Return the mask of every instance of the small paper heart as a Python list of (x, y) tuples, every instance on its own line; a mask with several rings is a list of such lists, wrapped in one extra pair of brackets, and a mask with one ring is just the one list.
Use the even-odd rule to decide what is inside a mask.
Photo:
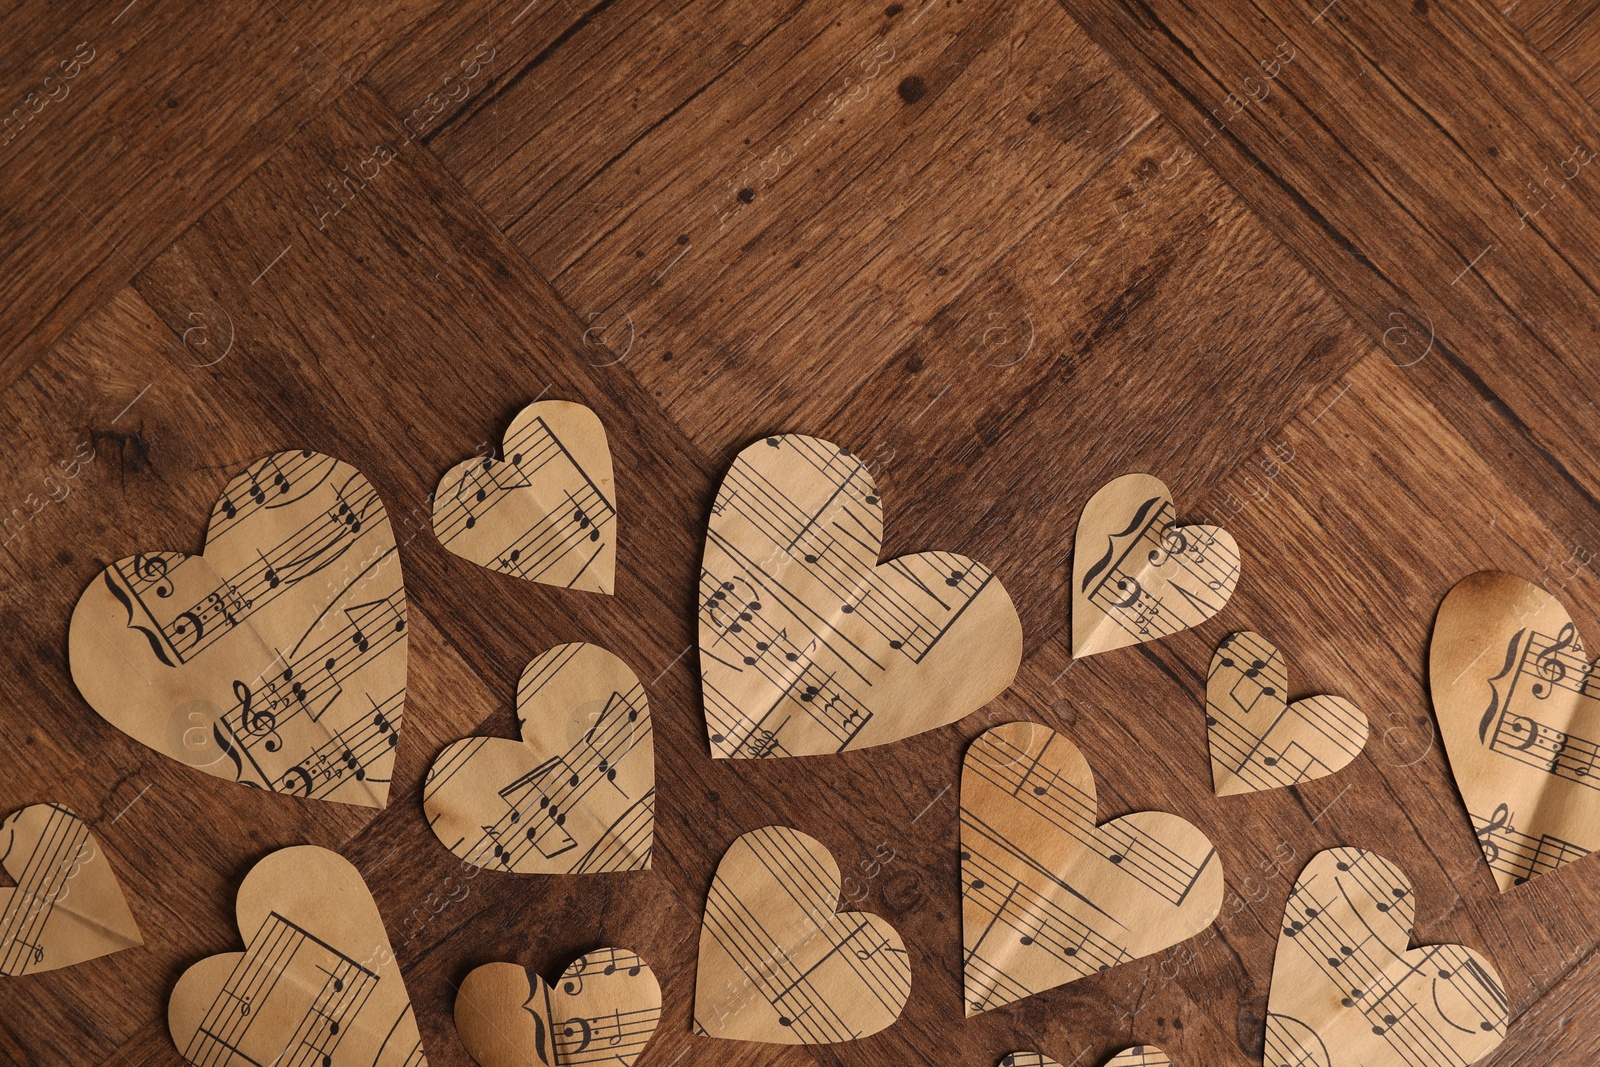
[(1246, 631), (1230, 635), (1220, 644), (1211, 662), (1206, 689), (1208, 737), (1216, 795), (1232, 795), (1304, 783), (1339, 771), (1360, 753), (1368, 739), (1368, 720), (1356, 705), (1342, 697), (1318, 695), (1287, 703), (1287, 669), (1280, 650), (1255, 633)]
[(0, 887), (0, 976), (16, 976), (63, 968), (141, 944), (142, 938), (107, 858), (84, 823), (63, 806), (39, 803), (22, 809), (0, 822), (0, 864), (16, 883), (15, 887)]
[(1075, 541), (1073, 605), (1073, 656), (1078, 658), (1161, 638), (1194, 626), (1214, 616), (1225, 606), (1239, 580), (1241, 559), (1236, 542), (1226, 530), (1212, 526), (1176, 526), (1176, 511), (1167, 486), (1148, 474), (1132, 474), (1115, 479), (1099, 489), (1083, 508)]
[(645, 692), (632, 671), (618, 657), (595, 645), (575, 643), (555, 647), (532, 660), (523, 672), (517, 698), (522, 741), (477, 736), (453, 743), (442, 752), (429, 771), (424, 788), (424, 808), (433, 831), (452, 852), (476, 866), (525, 874), (583, 873), (647, 869), (650, 865), (654, 823), (654, 769), (652, 723)]
[(1269, 1065), (1307, 1064), (1322, 1067), (1413, 1067), (1420, 1064), (1460, 1067), (1473, 1063), (1499, 1045), (1506, 1033), (1507, 999), (1494, 967), (1478, 953), (1457, 944), (1408, 949), (1413, 934), (1414, 900), (1409, 881), (1396, 865), (1372, 852), (1345, 846), (1316, 854), (1301, 873), (1287, 902), (1274, 962), (1265, 1035), (1265, 1062)]
[(972, 742), (964, 760), (961, 785), (961, 832), (965, 997), (968, 1017), (1173, 946), (1207, 928), (1220, 911), (1224, 882), (1220, 859), (1205, 834), (1175, 815), (1147, 810), (1095, 826), (1096, 798), (1093, 774), (1081, 753), (1067, 738), (1031, 722), (1012, 722), (991, 729)]
[(661, 991), (652, 971), (634, 952), (607, 947), (589, 953), (573, 962), (553, 985), (548, 985), (536, 974), (514, 963), (492, 962), (472, 970), (462, 982), (455, 1001), (454, 1015), (457, 1031), (470, 1056), (482, 1067), (526, 1067), (535, 1063), (557, 1067), (616, 1063), (629, 1067), (639, 1057), (657, 1027), (661, 1006)]
[(904, 943), (887, 921), (867, 912), (835, 912), (842, 886), (838, 866), (822, 844), (792, 828), (771, 825), (735, 839), (721, 860), (709, 892), (700, 941), (694, 1013), (696, 1033), (711, 1037), (785, 1044), (820, 1044), (854, 1040), (880, 1031), (896, 1021), (909, 995), (911, 976)]
[(813, 437), (773, 436), (742, 450), (722, 483), (710, 519), (700, 580), (699, 643), (708, 732), (714, 758), (744, 758), (832, 753), (888, 743), (954, 722), (984, 705), (1010, 685), (1020, 664), (1023, 633), (1010, 597), (989, 568), (962, 556), (937, 551), (905, 556), (879, 565), (883, 509), (869, 469), (846, 449)]
[(616, 549), (616, 504), (612, 462), (603, 425), (590, 408), (566, 401), (543, 401), (529, 405), (516, 416), (503, 438), (501, 460), (485, 455), (457, 464), (441, 478), (432, 504), (435, 535), (446, 549), (482, 566), (539, 583), (608, 594), (613, 593)]

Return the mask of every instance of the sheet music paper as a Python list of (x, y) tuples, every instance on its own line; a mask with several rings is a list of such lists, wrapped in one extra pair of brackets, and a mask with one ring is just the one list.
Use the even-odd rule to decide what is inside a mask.
[(710, 520), (701, 573), (699, 639), (704, 698), (712, 755), (721, 759), (823, 754), (883, 744), (954, 722), (987, 703), (1010, 684), (1021, 662), (1021, 624), (1006, 590), (987, 566), (947, 552), (925, 552), (877, 564), (882, 538), (882, 507), (870, 471), (846, 449), (811, 437), (786, 434), (757, 442), (741, 451), (721, 485)]
[(106, 856), (84, 823), (66, 808), (56, 804), (37, 804), (16, 811), (0, 823), (0, 864), (16, 885), (0, 888), (0, 976), (11, 977), (63, 968), (141, 944), (142, 938)]
[(268, 1064), (325, 1067), (422, 1067), (426, 1063), (410, 1001), (378, 911), (357, 869), (337, 854), (309, 844), (278, 850), (259, 861), (240, 885), (235, 912), (246, 950), (212, 956), (195, 963), (179, 978), (168, 1003), (168, 1027), (179, 1053), (197, 1067), (243, 1067)]
[(440, 543), (452, 552), (488, 568), (539, 583), (608, 594), (613, 593), (616, 550), (616, 498), (611, 457), (603, 425), (592, 409), (568, 401), (543, 401), (529, 405), (518, 414), (504, 436), (500, 459), (482, 455), (456, 465), (441, 478), (433, 502), (433, 526)]
[(656, 1028), (661, 1010), (661, 992), (653, 972), (634, 952), (603, 947), (575, 960), (552, 986), (524, 967), (496, 961), (473, 969), (462, 982), (455, 1000), (454, 1014), (457, 1031), (466, 1050), (481, 1067), (575, 1067), (582, 1064), (617, 1064), (628, 1067), (640, 1056)]
[(101, 716), (145, 745), (209, 774), (266, 790), (374, 807), (384, 807), (403, 713), (407, 646), (405, 597), (393, 533), (379, 494), (356, 469), (336, 459), (306, 450), (280, 453), (258, 461), (228, 483), (213, 510), (204, 555), (152, 551), (120, 559), (93, 580), (74, 609), (69, 636), (71, 671), (79, 691)]
[(447, 746), (430, 769), (424, 785), (424, 809), (434, 833), (452, 852), (476, 866), (525, 874), (582, 873), (644, 869), (650, 867), (654, 824), (655, 777), (651, 718), (645, 692), (632, 671), (617, 657), (596, 645), (575, 643), (557, 646), (531, 660), (522, 675), (517, 699), (522, 741), (474, 736)]
[(887, 920), (867, 912), (835, 912), (841, 889), (840, 869), (822, 844), (794, 829), (771, 826), (742, 835), (730, 846), (719, 865), (708, 896), (701, 936), (694, 1010), (695, 1032), (701, 1036), (785, 1044), (821, 1044), (854, 1040), (883, 1030), (898, 1018), (910, 993), (911, 973), (903, 941)]
[(1437, 614), (1430, 650), (1430, 689), (1449, 763), (1483, 852), (1501, 892), (1581, 858), (1600, 845), (1600, 686), (1572, 620), (1557, 600), (1539, 587), (1506, 573), (1485, 571), (1464, 578), (1448, 593)]
[(1366, 716), (1351, 701), (1336, 696), (1318, 695), (1287, 703), (1287, 669), (1281, 652), (1258, 634), (1246, 631), (1230, 635), (1219, 646), (1208, 670), (1206, 721), (1216, 795), (1231, 795), (1297, 784), (1326, 776), (1342, 768), (1362, 752), (1370, 732)]
[(1274, 963), (1265, 1036), (1265, 1063), (1325, 1067), (1463, 1067), (1480, 1059), (1502, 1042), (1506, 1032), (1507, 1000), (1496, 971), (1482, 955), (1460, 945), (1434, 945), (1410, 950), (1415, 904), (1409, 881), (1397, 866), (1375, 853), (1355, 848), (1337, 848), (1318, 853), (1303, 870), (1287, 902)]
[(1147, 474), (1129, 474), (1107, 483), (1090, 498), (1083, 510), (1075, 541), (1072, 627), (1075, 659), (1165, 637), (1210, 619), (1225, 606), (1239, 580), (1241, 557), (1232, 535), (1222, 528), (1204, 525), (1178, 526), (1170, 491), (1159, 479)]
[(964, 761), (961, 784), (961, 845), (965, 1002), (968, 1017), (1175, 945), (1207, 928), (1220, 911), (1224, 881), (1220, 857), (1202, 832), (1176, 815), (1151, 811), (1136, 813), (1096, 826), (1095, 784), (1088, 763), (1069, 739), (1033, 722), (1011, 722), (991, 729), (971, 742)]
[[(1135, 1046), (1118, 1053), (1105, 1063), (1105, 1067), (1171, 1067), (1172, 1061), (1159, 1049), (1153, 1046)], [(1058, 1061), (1036, 1052), (1021, 1051), (1008, 1054), (1000, 1062), (999, 1067), (1063, 1067)]]

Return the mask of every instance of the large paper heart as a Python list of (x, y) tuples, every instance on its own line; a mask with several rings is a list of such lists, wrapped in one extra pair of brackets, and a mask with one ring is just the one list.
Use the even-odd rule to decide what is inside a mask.
[(485, 455), (460, 463), (442, 476), (433, 501), (433, 526), (439, 541), (450, 551), (483, 566), (535, 582), (608, 594), (613, 592), (616, 548), (616, 501), (611, 457), (603, 426), (591, 408), (565, 401), (544, 401), (529, 405), (516, 416), (503, 438), (501, 461)]
[(710, 887), (701, 935), (694, 1012), (696, 1032), (705, 1036), (783, 1044), (819, 1044), (854, 1040), (880, 1031), (896, 1021), (910, 993), (911, 973), (903, 941), (886, 920), (867, 912), (835, 912), (841, 889), (840, 869), (822, 844), (789, 827), (770, 826), (741, 835), (726, 851)]
[(1015, 721), (991, 729), (971, 742), (964, 761), (961, 785), (961, 844), (966, 1014), (970, 1016), (1167, 948), (1204, 930), (1220, 911), (1224, 880), (1220, 859), (1205, 834), (1175, 815), (1147, 810), (1097, 826), (1094, 779), (1085, 758), (1070, 741), (1043, 726)]
[(421, 1067), (426, 1063), (410, 1001), (378, 910), (357, 869), (337, 854), (309, 844), (279, 850), (258, 861), (239, 888), (235, 915), (247, 950), (208, 957), (191, 966), (179, 979), (169, 1001), (168, 1028), (181, 1055), (198, 1067), (226, 1064), (302, 1064), (320, 1067)]
[(0, 822), (0, 863), (17, 885), (0, 888), (0, 976), (14, 976), (58, 969), (142, 944), (142, 939), (110, 865), (88, 828), (68, 809), (51, 803), (25, 807)]
[(385, 805), (405, 699), (406, 603), (393, 533), (381, 500), (362, 474), (343, 462), (307, 450), (276, 454), (254, 464), (227, 485), (212, 514), (204, 556), (167, 552), (130, 556), (107, 567), (81, 596), (70, 623), (69, 652), (73, 678), (83, 696), (103, 718), (151, 748), (213, 775), (269, 790), (374, 807)]
[(1507, 573), (1483, 571), (1465, 577), (1446, 595), (1436, 618), (1430, 650), (1431, 695), (1451, 768), (1483, 852), (1502, 892), (1580, 858), (1600, 846), (1600, 687), (1573, 623), (1561, 604), (1540, 588)]
[[(1135, 1046), (1118, 1053), (1105, 1063), (1104, 1067), (1171, 1067), (1172, 1062), (1166, 1054), (1154, 1046)], [(1036, 1052), (1023, 1051), (1010, 1053), (1001, 1060), (999, 1067), (1061, 1067), (1058, 1061)]]
[(701, 573), (699, 637), (704, 698), (712, 754), (718, 758), (811, 755), (883, 744), (954, 722), (982, 706), (1010, 685), (1021, 662), (1021, 624), (1007, 592), (987, 567), (961, 556), (936, 551), (906, 556), (878, 566), (883, 514), (870, 471), (845, 449), (807, 436), (787, 435), (768, 438), (741, 451), (721, 486), (711, 514)]
[(1175, 508), (1167, 486), (1147, 473), (1118, 477), (1098, 490), (1084, 507), (1077, 530), (1074, 555), (1073, 626), (1074, 657), (1082, 657), (1165, 637), (1211, 618), (1225, 606), (1239, 580), (1241, 559), (1236, 542), (1226, 530), (1212, 526), (1177, 526)]
[(1211, 662), (1206, 689), (1208, 735), (1215, 791), (1219, 795), (1231, 795), (1297, 784), (1323, 777), (1343, 768), (1362, 751), (1368, 736), (1368, 720), (1355, 704), (1338, 696), (1318, 695), (1287, 703), (1287, 669), (1280, 650), (1255, 633), (1246, 631), (1230, 635), (1220, 644)]
[(1356, 848), (1337, 848), (1316, 854), (1300, 875), (1286, 905), (1270, 987), (1265, 1042), (1265, 1067), (1466, 1067), (1501, 1043), (1506, 1031), (1507, 999), (1494, 968), (1480, 955), (1460, 945), (1437, 945), (1408, 950), (1413, 931), (1414, 901), (1408, 880), (1397, 866), (1377, 854)]
[(477, 967), (462, 982), (455, 1001), (454, 1014), (457, 1031), (470, 1056), (483, 1067), (527, 1067), (536, 1063), (554, 1067), (617, 1063), (627, 1067), (639, 1057), (658, 1024), (662, 993), (652, 972), (635, 953), (608, 947), (591, 952), (573, 962), (552, 987), (536, 974), (516, 964), (496, 962)]
[(630, 668), (600, 646), (578, 643), (558, 646), (533, 659), (523, 672), (517, 699), (522, 741), (477, 736), (450, 744), (431, 767), (424, 786), (424, 808), (433, 831), (455, 854), (477, 866), (520, 873), (585, 873), (649, 868), (654, 826), (654, 768), (651, 718), (645, 693)]

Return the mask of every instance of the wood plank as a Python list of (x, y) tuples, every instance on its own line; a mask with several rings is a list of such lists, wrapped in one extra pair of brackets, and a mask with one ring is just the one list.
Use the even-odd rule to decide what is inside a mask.
[(1525, 34), (1529, 42), (1543, 53), (1591, 103), (1600, 95), (1600, 6), (1595, 0), (1510, 0), (1503, 9), (1507, 18)]

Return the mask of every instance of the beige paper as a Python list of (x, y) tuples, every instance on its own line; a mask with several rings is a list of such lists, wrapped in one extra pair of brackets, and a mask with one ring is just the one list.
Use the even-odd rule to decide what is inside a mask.
[(987, 703), (1010, 684), (1021, 662), (1021, 624), (1006, 590), (988, 568), (962, 556), (937, 551), (905, 556), (878, 566), (883, 512), (871, 474), (857, 458), (835, 444), (796, 434), (765, 439), (741, 451), (720, 487), (710, 520), (701, 573), (699, 638), (704, 698), (712, 754), (718, 758), (812, 755), (884, 744), (956, 721)]
[(10, 977), (66, 967), (142, 944), (142, 938), (107, 858), (85, 825), (70, 810), (55, 804), (38, 804), (21, 809), (0, 822), (0, 863), (17, 885), (0, 888), (0, 976)]
[(1084, 506), (1075, 540), (1073, 604), (1073, 656), (1078, 658), (1161, 638), (1196, 625), (1219, 613), (1231, 596), (1240, 575), (1241, 556), (1232, 535), (1222, 528), (1202, 525), (1176, 526), (1176, 511), (1167, 486), (1147, 473), (1122, 476), (1101, 487)]
[(477, 736), (448, 745), (430, 769), (424, 787), (424, 809), (434, 833), (451, 851), (476, 866), (527, 874), (585, 873), (649, 868), (654, 826), (654, 768), (652, 727), (646, 694), (632, 671), (619, 658), (594, 644), (560, 645), (531, 660), (522, 675), (517, 699), (522, 741)]
[(726, 851), (709, 891), (700, 942), (694, 1014), (697, 1035), (782, 1044), (821, 1044), (854, 1040), (880, 1031), (896, 1021), (910, 993), (911, 975), (903, 940), (886, 920), (866, 912), (835, 912), (842, 884), (837, 864), (821, 843), (789, 827), (770, 826), (741, 835)]
[(604, 428), (595, 413), (584, 405), (563, 401), (544, 401), (529, 405), (516, 416), (503, 438), (501, 461), (485, 455), (459, 464), (443, 475), (432, 503), (435, 534), (446, 549), (483, 566), (527, 580), (568, 588), (609, 594), (613, 592), (616, 548), (616, 502), (612, 463)]
[[(1172, 1061), (1159, 1049), (1153, 1046), (1135, 1046), (1118, 1053), (1105, 1063), (1105, 1067), (1171, 1067)], [(1058, 1061), (1036, 1052), (1023, 1051), (1010, 1053), (1000, 1061), (999, 1067), (1061, 1067)]]
[(571, 964), (552, 987), (526, 968), (511, 963), (493, 962), (472, 970), (461, 983), (454, 1005), (455, 1026), (466, 1050), (481, 1067), (575, 1067), (582, 1064), (620, 1064), (627, 1067), (637, 1060), (658, 1025), (662, 996), (655, 976), (637, 955), (624, 949), (606, 948), (592, 951)]
[(1220, 912), (1224, 883), (1221, 860), (1204, 834), (1176, 815), (1151, 811), (1136, 813), (1096, 826), (1095, 782), (1086, 760), (1067, 738), (1031, 722), (1011, 722), (991, 729), (971, 742), (964, 761), (961, 785), (961, 827), (965, 1000), (968, 1017), (1175, 945), (1206, 928)]
[(1481, 955), (1460, 945), (1436, 945), (1408, 950), (1413, 929), (1415, 901), (1404, 873), (1391, 862), (1369, 851), (1345, 847), (1317, 853), (1302, 872), (1287, 902), (1272, 974), (1265, 1039), (1265, 1063), (1333, 1067), (1466, 1067), (1498, 1046), (1506, 1033), (1507, 999), (1494, 968)]
[(361, 474), (343, 462), (309, 451), (279, 453), (257, 462), (227, 484), (212, 513), (204, 556), (162, 551), (123, 558), (96, 577), (75, 606), (69, 634), (70, 669), (80, 692), (101, 716), (143, 744), (212, 775), (268, 790), (373, 807), (385, 805), (405, 699), (406, 603), (392, 530), (379, 495)]
[(237, 923), (247, 949), (204, 958), (182, 973), (169, 1000), (168, 1027), (179, 1053), (198, 1067), (240, 1064), (315, 1065), (319, 1067), (421, 1067), (426, 1063), (410, 1001), (378, 911), (357, 869), (333, 851), (310, 845), (285, 848), (260, 859), (241, 884), (236, 903)]
[(1486, 571), (1464, 577), (1446, 596), (1436, 618), (1430, 652), (1431, 694), (1450, 765), (1481, 847), (1501, 892), (1569, 863), (1600, 847), (1600, 685), (1570, 617), (1560, 603), (1539, 587), (1506, 573)]
[(1207, 728), (1216, 795), (1232, 795), (1298, 784), (1320, 778), (1342, 769), (1363, 750), (1370, 730), (1365, 715), (1348, 699), (1320, 694), (1287, 704), (1287, 667), (1279, 650), (1257, 634), (1246, 631), (1230, 635), (1219, 646), (1211, 662), (1207, 684)]

